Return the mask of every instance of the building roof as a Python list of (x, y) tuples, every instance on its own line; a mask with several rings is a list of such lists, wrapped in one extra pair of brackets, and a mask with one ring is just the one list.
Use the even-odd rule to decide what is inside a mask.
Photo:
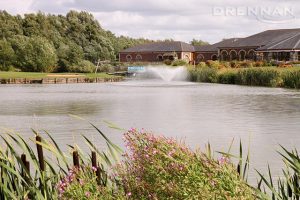
[(283, 39), (278, 39), (273, 41), (266, 45), (262, 47), (257, 49), (259, 51), (268, 51), (285, 50), (300, 50), (300, 30), (298, 33), (291, 36), (287, 38)]
[(167, 42), (156, 42), (148, 43), (140, 45), (135, 46), (121, 51), (121, 53), (126, 53), (126, 52), (130, 53), (135, 52), (176, 52), (193, 52), (195, 47), (187, 43), (178, 41), (169, 41)]
[(300, 29), (279, 29), (275, 30), (269, 30), (241, 39), (225, 47), (236, 47), (234, 48), (241, 47), (261, 47), (269, 44), (275, 41), (284, 40), (297, 34), (300, 33)]
[(225, 39), (220, 42), (210, 45), (199, 46), (195, 46), (195, 51), (198, 52), (217, 52), (219, 47), (225, 47), (230, 46), (235, 42), (239, 40), (241, 38), (231, 38), (229, 39)]

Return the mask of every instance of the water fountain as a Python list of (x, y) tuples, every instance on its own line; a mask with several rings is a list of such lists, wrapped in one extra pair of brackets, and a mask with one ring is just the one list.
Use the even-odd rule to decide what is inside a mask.
[(156, 79), (161, 80), (165, 82), (178, 81), (186, 81), (187, 79), (188, 73), (186, 67), (181, 66), (177, 67), (159, 66), (146, 66), (143, 70), (136, 73), (136, 78), (141, 79)]

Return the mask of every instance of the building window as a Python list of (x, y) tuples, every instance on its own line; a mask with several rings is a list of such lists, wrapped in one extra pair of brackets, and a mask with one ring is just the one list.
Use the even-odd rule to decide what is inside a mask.
[(163, 55), (159, 54), (158, 56), (157, 54), (157, 60), (159, 61), (163, 61)]
[(185, 54), (184, 56), (184, 60), (187, 62), (191, 61), (190, 60), (190, 59), (189, 55)]
[(211, 56), (211, 60), (216, 61), (218, 58), (216, 54), (214, 54)]
[(142, 60), (142, 56), (139, 54), (137, 55), (136, 56), (136, 60), (138, 61)]
[(237, 57), (237, 52), (235, 50), (231, 50), (229, 54), (230, 54), (230, 60), (237, 60), (238, 56)]
[(222, 50), (221, 53), (221, 60), (224, 61), (228, 61), (229, 59), (228, 52), (226, 50)]
[(251, 60), (255, 60), (255, 52), (252, 48), (248, 53), (247, 55), (247, 59)]
[(239, 53), (239, 60), (244, 61), (246, 57), (246, 51), (244, 50), (240, 50)]
[(200, 55), (197, 55), (197, 62), (201, 62), (204, 61), (204, 56), (202, 54), (198, 54)]
[(126, 54), (126, 58), (127, 62), (130, 62), (132, 60), (132, 56), (128, 54), (127, 56)]

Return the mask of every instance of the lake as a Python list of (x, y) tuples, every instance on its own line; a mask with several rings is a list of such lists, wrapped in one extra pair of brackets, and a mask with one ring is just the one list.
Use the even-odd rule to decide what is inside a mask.
[(289, 148), (300, 147), (300, 91), (286, 89), (198, 83), (182, 82), (168, 82), (144, 80), (129, 80), (124, 82), (96, 84), (70, 84), (48, 85), (0, 85), (0, 127), (14, 129), (28, 138), (33, 136), (30, 128), (49, 131), (58, 142), (66, 148), (66, 144), (78, 143), (83, 149), (88, 149), (87, 145), (82, 142), (81, 134), (87, 135), (99, 146), (104, 147), (104, 143), (95, 130), (85, 121), (80, 120), (68, 114), (78, 115), (93, 123), (105, 132), (112, 141), (123, 147), (122, 136), (122, 131), (108, 128), (104, 120), (111, 122), (126, 130), (133, 127), (146, 129), (156, 134), (162, 134), (179, 139), (184, 139), (191, 148), (199, 147), (203, 148), (209, 140), (214, 150), (227, 151), (233, 138), (236, 139), (232, 151), (236, 152), (241, 138), (245, 147), (250, 143), (251, 168), (257, 168), (265, 171), (268, 162), (276, 175), (280, 171), (281, 161), (276, 153), (280, 144)]

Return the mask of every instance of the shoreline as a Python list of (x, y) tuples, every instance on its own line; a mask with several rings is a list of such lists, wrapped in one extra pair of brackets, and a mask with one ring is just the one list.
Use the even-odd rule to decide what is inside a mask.
[(84, 83), (95, 83), (114, 82), (119, 82), (124, 80), (124, 78), (122, 77), (97, 77), (93, 78), (87, 77), (55, 77), (51, 78), (47, 77), (49, 78), (0, 78), (0, 84), (65, 84)]

